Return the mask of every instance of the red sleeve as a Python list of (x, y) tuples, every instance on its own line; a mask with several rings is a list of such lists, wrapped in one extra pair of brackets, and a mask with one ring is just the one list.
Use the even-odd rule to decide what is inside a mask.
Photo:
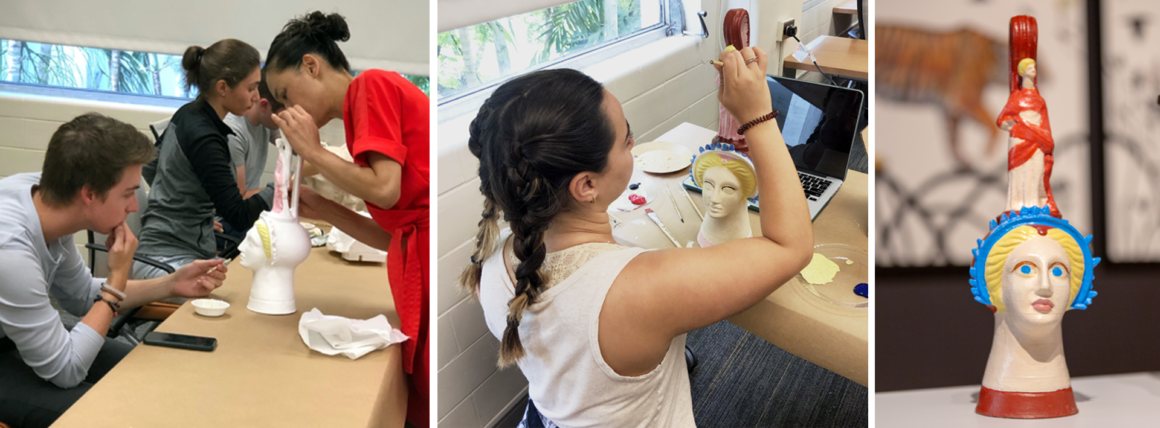
[(1001, 111), (996, 122), (997, 126), (1001, 128), (1004, 122), (1009, 120), (1011, 121), (1018, 122), (1017, 118), (1020, 109), (1019, 96), (1013, 93)]
[(353, 132), (349, 149), (356, 162), (362, 165), (370, 165), (365, 158), (366, 153), (373, 152), (382, 154), (404, 166), (407, 156), (407, 148), (403, 143), (401, 90), (394, 81), (384, 78), (355, 79), (350, 85), (348, 98), (351, 123), (346, 124), (347, 132)]

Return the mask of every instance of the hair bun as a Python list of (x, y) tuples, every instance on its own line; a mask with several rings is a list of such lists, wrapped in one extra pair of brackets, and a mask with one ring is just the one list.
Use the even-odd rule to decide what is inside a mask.
[(201, 62), (202, 57), (206, 50), (205, 48), (198, 46), (189, 46), (183, 55), (181, 63), (182, 68), (188, 72), (196, 72)]
[(350, 37), (349, 27), (344, 17), (338, 13), (324, 14), (319, 11), (314, 11), (307, 15), (304, 19), (312, 33), (324, 36), (332, 40), (343, 42), (348, 41)]

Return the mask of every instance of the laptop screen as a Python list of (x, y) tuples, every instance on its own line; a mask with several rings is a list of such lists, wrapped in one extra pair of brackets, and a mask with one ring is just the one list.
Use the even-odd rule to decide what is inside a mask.
[(863, 93), (856, 90), (793, 79), (774, 76), (767, 76), (773, 107), (779, 114), (776, 119), (797, 169), (834, 177), (845, 179), (850, 153), (856, 134), (863, 103)]

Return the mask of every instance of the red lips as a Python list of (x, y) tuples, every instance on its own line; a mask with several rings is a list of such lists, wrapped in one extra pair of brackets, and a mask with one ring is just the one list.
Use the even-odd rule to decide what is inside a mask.
[(1054, 308), (1054, 304), (1050, 300), (1041, 298), (1032, 303), (1033, 308), (1038, 311), (1043, 313), (1050, 312)]

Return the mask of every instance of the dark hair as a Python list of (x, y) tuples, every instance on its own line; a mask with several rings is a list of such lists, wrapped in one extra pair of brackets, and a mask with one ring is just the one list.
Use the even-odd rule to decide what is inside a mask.
[(47, 204), (58, 207), (69, 205), (80, 189), (87, 185), (102, 198), (121, 180), (125, 168), (132, 165), (145, 165), (156, 157), (156, 150), (150, 139), (131, 125), (97, 113), (85, 113), (60, 126), (53, 134), (47, 148), (38, 190)]
[(205, 48), (198, 46), (189, 46), (183, 56), (181, 65), (185, 72), (185, 87), (187, 91), (192, 87), (196, 87), (199, 92), (199, 97), (203, 97), (212, 90), (215, 83), (219, 80), (224, 80), (231, 89), (247, 77), (256, 68), (260, 65), (260, 53), (252, 46), (237, 39), (223, 39)]
[(277, 100), (270, 91), (266, 81), (265, 70), (261, 74), (261, 80), (258, 85), (259, 96), (263, 99), (267, 100), (271, 107), (271, 111), (275, 113), (285, 109), (285, 105)]
[(294, 19), (287, 23), (273, 41), (267, 55), (265, 69), (277, 72), (292, 67), (300, 66), (303, 55), (310, 53), (318, 54), (332, 66), (350, 72), (350, 64), (335, 41), (346, 42), (350, 37), (349, 28), (344, 17), (336, 13), (324, 14), (318, 10)]
[(479, 159), (480, 190), (485, 200), (472, 264), (459, 276), (461, 287), (473, 293), (478, 293), (482, 264), (495, 250), (498, 233), (498, 211), (502, 211), (512, 230), (514, 252), (520, 263), (515, 270), (516, 281), (515, 296), (509, 303), (509, 312), (500, 350), (500, 366), (509, 365), (525, 355), (518, 331), (523, 311), (535, 302), (545, 282), (540, 270), (546, 255), (544, 234), (553, 218), (567, 206), (569, 183), (576, 174), (586, 171), (604, 171), (615, 138), (614, 129), (603, 107), (604, 90), (600, 83), (576, 70), (558, 69), (533, 72), (501, 85), (484, 103), (470, 126), (469, 150)]

